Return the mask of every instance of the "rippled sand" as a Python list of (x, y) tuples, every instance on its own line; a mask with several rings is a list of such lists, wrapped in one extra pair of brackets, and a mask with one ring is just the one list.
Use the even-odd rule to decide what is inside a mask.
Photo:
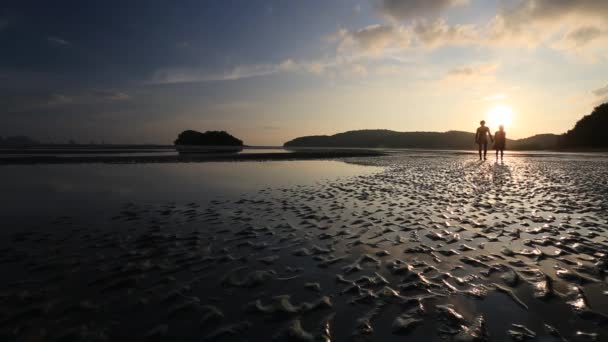
[(352, 161), (386, 167), (383, 172), (309, 186), (265, 190), (231, 201), (150, 205), (128, 204), (109, 220), (81, 223), (64, 216), (51, 224), (13, 234), (0, 248), (0, 340), (130, 340), (323, 341), (525, 341), (608, 341), (608, 159), (575, 159), (514, 157), (501, 164), (476, 162), (469, 156), (394, 156)]

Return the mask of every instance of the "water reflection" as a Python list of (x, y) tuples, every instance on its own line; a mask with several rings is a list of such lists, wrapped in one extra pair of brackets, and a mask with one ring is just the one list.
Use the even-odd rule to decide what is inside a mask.
[(57, 213), (72, 214), (96, 208), (102, 209), (109, 205), (118, 205), (127, 202), (162, 203), (173, 201), (178, 202), (202, 202), (222, 197), (231, 196), (260, 189), (312, 184), (323, 180), (377, 172), (381, 168), (348, 164), (337, 161), (282, 161), (278, 162), (227, 162), (205, 163), (139, 164), (71, 164), (49, 165), (11, 165), (0, 167), (0, 204), (5, 210), (2, 215), (33, 215)]

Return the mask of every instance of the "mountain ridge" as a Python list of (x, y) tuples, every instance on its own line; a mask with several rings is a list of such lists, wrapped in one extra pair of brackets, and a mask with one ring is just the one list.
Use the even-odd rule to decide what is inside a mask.
[[(475, 133), (463, 131), (452, 130), (444, 132), (420, 131), (402, 132), (385, 129), (365, 129), (343, 132), (332, 135), (319, 135), (299, 137), (285, 143), (283, 147), (340, 147), (363, 148), (420, 148), (443, 149), (469, 149), (474, 145)], [(543, 149), (551, 149), (557, 142), (560, 136), (553, 134), (541, 134), (522, 139), (507, 139), (507, 148), (512, 149), (522, 150)]]
[[(353, 148), (418, 148), (441, 149), (470, 149), (474, 147), (475, 133), (463, 131), (452, 130), (443, 132), (421, 131), (402, 132), (385, 129), (364, 129), (343, 132), (332, 135), (318, 135), (299, 137), (286, 142), (283, 146), (287, 148), (304, 147), (330, 147)], [(585, 116), (576, 123), (574, 128), (563, 134), (537, 134), (523, 139), (507, 139), (507, 149), (516, 150), (549, 150), (572, 149), (603, 149), (608, 148), (608, 138), (603, 138), (608, 126), (608, 102), (596, 107), (591, 114)]]

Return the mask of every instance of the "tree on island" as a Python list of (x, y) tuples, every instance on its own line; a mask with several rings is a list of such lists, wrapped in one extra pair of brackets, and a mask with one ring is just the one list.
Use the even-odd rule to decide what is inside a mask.
[(208, 131), (204, 133), (192, 130), (187, 130), (180, 133), (174, 143), (176, 145), (188, 145), (211, 146), (243, 146), (243, 141), (238, 139), (224, 131)]
[(577, 122), (573, 129), (570, 130), (561, 137), (560, 142), (560, 147), (565, 148), (608, 148), (608, 139), (606, 135), (606, 131), (608, 128), (608, 103), (604, 103), (595, 108), (590, 115), (585, 116)]

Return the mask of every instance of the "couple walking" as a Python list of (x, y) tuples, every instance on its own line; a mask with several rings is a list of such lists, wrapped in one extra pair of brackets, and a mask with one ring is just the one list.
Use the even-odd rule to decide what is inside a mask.
[(479, 147), (479, 157), (482, 161), (482, 149), (483, 151), (483, 160), (486, 160), (487, 151), (488, 143), (488, 138), (494, 143), (494, 147), (496, 151), (496, 159), (498, 159), (499, 151), (501, 160), (503, 159), (506, 142), (506, 133), (503, 125), (499, 125), (499, 131), (497, 131), (493, 137), (490, 131), (489, 127), (485, 126), (485, 122), (483, 119), (480, 123), (480, 126), (477, 130), (475, 137), (475, 143), (477, 143)]

